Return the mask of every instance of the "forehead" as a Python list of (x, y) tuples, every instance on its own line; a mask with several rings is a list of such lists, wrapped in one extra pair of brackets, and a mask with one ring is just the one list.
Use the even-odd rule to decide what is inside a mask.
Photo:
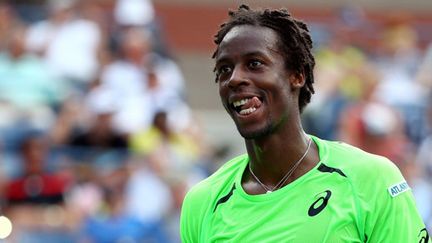
[(279, 37), (277, 33), (273, 30), (267, 27), (260, 26), (244, 25), (233, 27), (227, 34), (226, 34), (222, 41), (219, 45), (218, 50), (216, 57), (216, 60), (223, 58), (227, 56), (231, 56), (236, 54), (253, 53), (263, 53), (278, 52), (278, 45)]

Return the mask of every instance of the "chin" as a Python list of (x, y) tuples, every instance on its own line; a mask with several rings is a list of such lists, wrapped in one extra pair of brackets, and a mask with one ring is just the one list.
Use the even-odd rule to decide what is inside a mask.
[(273, 127), (274, 126), (268, 125), (266, 127), (259, 129), (249, 130), (243, 129), (237, 126), (237, 128), (241, 136), (245, 139), (249, 140), (254, 139), (258, 139), (263, 138), (267, 136), (272, 134), (274, 130)]

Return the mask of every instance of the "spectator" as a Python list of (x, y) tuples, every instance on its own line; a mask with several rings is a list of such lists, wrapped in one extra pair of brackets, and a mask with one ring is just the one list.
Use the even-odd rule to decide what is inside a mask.
[(36, 134), (35, 135), (31, 134), (23, 140), (20, 150), (22, 155), (24, 170), (21, 176), (10, 181), (7, 186), (6, 197), (9, 205), (26, 204), (62, 204), (64, 201), (64, 194), (67, 190), (71, 179), (63, 175), (49, 172), (45, 167), (48, 159), (48, 144), (46, 139), (44, 136)]
[(112, 118), (113, 115), (116, 110), (116, 105), (109, 91), (100, 88), (98, 89), (94, 89), (89, 92), (86, 98), (86, 105), (90, 112), (94, 117), (89, 128), (85, 131), (77, 134), (72, 134), (67, 144), (73, 146), (102, 149), (125, 149), (127, 146), (127, 140), (126, 136), (118, 133), (113, 129)]
[(27, 39), (27, 44), (30, 50), (42, 55), (53, 70), (61, 77), (69, 80), (74, 87), (81, 91), (96, 77), (99, 66), (98, 54), (100, 49), (101, 41), (101, 30), (97, 24), (87, 19), (81, 18), (76, 11), (76, 0), (50, 0), (48, 5), (50, 14), (48, 19), (36, 23), (31, 26)]
[(27, 29), (23, 26), (16, 26), (9, 35), (8, 43), (6, 51), (0, 53), (0, 110), (2, 114), (2, 120), (0, 123), (0, 134), (1, 138), (8, 148), (16, 146), (21, 132), (32, 128), (48, 131), (55, 120), (55, 111), (67, 94), (65, 84), (53, 75), (40, 58), (27, 52), (24, 45), (24, 39)]
[(57, 170), (60, 168), (47, 167), (49, 159), (48, 152), (50, 148), (45, 135), (37, 133), (31, 133), (23, 139), (20, 149), (20, 155), (22, 156), (23, 170), (22, 174), (7, 183), (5, 197), (7, 201), (7, 207), (5, 212), (14, 224), (14, 229), (12, 237), (18, 242), (31, 243), (43, 242), (52, 243), (61, 241), (67, 243), (74, 242), (73, 235), (69, 229), (69, 219), (64, 204), (65, 199), (64, 196), (68, 190), (71, 183), (71, 175), (69, 170)]
[[(410, 144), (405, 134), (404, 127), (404, 121), (396, 109), (376, 99), (373, 95), (374, 91), (378, 85), (379, 75), (370, 65), (364, 65), (358, 72), (359, 76), (363, 82), (361, 89), (361, 96), (359, 100), (349, 105), (343, 110), (339, 125), (339, 139), (343, 141), (358, 147), (366, 151), (380, 155), (388, 158), (399, 165), (402, 170), (407, 160), (407, 154)], [(368, 70), (367, 72), (360, 70)]]
[(26, 28), (23, 26), (17, 26), (10, 34), (6, 51), (0, 54), (0, 98), (5, 101), (20, 109), (32, 110), (40, 106), (46, 106), (55, 108), (65, 98), (65, 88), (61, 81), (55, 77), (38, 57), (26, 51), (25, 42)]
[(403, 18), (394, 21), (383, 34), (381, 49), (385, 51), (377, 58), (375, 58), (375, 65), (379, 68), (382, 78), (375, 91), (376, 98), (397, 109), (402, 116), (405, 126), (405, 131), (411, 141), (418, 144), (422, 137), (422, 131), (424, 127), (422, 116), (424, 109), (424, 105), (427, 94), (420, 84), (416, 82), (415, 77), (419, 67), (422, 56), (418, 46), (418, 35), (414, 28)]
[[(173, 130), (167, 120), (167, 113), (164, 111), (160, 111), (155, 114), (152, 126), (147, 130), (136, 133), (131, 136), (130, 143), (131, 149), (135, 152), (141, 154), (149, 155), (156, 151), (160, 150), (162, 148), (166, 147), (167, 151), (163, 153), (174, 153), (176, 158), (184, 158), (184, 161), (188, 161), (191, 162), (197, 159), (198, 155), (199, 155), (198, 146), (193, 139), (192, 139), (186, 134)], [(167, 167), (182, 169), (183, 165), (172, 165), (172, 164)]]
[[(118, 101), (118, 112), (114, 113), (113, 121), (117, 130), (128, 134), (147, 129), (151, 124), (155, 111), (163, 107), (168, 107), (177, 115), (176, 120), (176, 124), (183, 125), (189, 122), (188, 108), (183, 101), (181, 94), (183, 89), (183, 78), (180, 71), (175, 63), (170, 60), (154, 54), (152, 50), (150, 33), (140, 28), (135, 27), (125, 31), (121, 42), (121, 59), (117, 59), (102, 70), (101, 78), (102, 86), (111, 90), (114, 97), (123, 97)], [(179, 109), (183, 112), (174, 112)]]
[(121, 42), (121, 48), (122, 58), (114, 61), (103, 69), (101, 75), (101, 82), (103, 87), (109, 89), (112, 93), (114, 97), (123, 97), (116, 102), (119, 108), (113, 118), (114, 125), (118, 131), (126, 133), (131, 133), (144, 128), (150, 124), (153, 114), (153, 108), (147, 90), (147, 61), (143, 56), (149, 52), (150, 45), (148, 34), (137, 29), (130, 29), (125, 34)]

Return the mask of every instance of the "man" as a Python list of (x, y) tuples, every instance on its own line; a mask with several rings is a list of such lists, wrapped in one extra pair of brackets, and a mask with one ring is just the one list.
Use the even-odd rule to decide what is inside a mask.
[(64, 195), (71, 182), (70, 178), (65, 175), (65, 171), (60, 171), (53, 173), (49, 172), (46, 168), (46, 164), (48, 159), (49, 145), (46, 136), (37, 132), (30, 132), (24, 136), (19, 148), (19, 153), (22, 157), (23, 167), (23, 173), (9, 182), (6, 188), (6, 199), (8, 204), (13, 208), (16, 206), (31, 206), (37, 212), (36, 206), (59, 205), (64, 204)]
[(252, 10), (242, 4), (237, 12), (231, 12), (229, 21), (221, 26), (215, 40), (218, 49), (214, 52), (216, 80), (223, 105), (236, 124), (238, 130), (245, 140), (247, 153), (228, 162), (214, 174), (191, 189), (184, 200), (181, 218), (181, 235), (183, 242), (297, 242), (301, 243), (332, 242), (429, 242), (428, 233), (417, 211), (411, 191), (396, 166), (385, 158), (370, 154), (343, 143), (325, 141), (304, 132), (300, 122), (300, 113), (310, 100), (312, 92), (314, 59), (311, 53), (312, 42), (306, 25), (290, 16), (286, 10)]

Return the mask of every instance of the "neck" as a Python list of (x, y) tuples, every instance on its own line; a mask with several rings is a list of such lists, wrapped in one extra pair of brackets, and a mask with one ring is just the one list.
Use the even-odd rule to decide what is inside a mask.
[[(308, 147), (309, 138), (305, 133), (301, 125), (300, 120), (294, 123), (288, 123), (291, 125), (275, 133), (264, 138), (247, 140), (245, 141), (247, 150), (250, 160), (251, 168), (259, 179), (268, 186), (275, 186), (305, 153)], [(312, 145), (299, 166), (285, 183), (286, 184), (294, 180), (312, 168), (319, 160), (314, 143), (312, 141)], [(255, 181), (250, 175), (244, 178), (246, 180)]]

